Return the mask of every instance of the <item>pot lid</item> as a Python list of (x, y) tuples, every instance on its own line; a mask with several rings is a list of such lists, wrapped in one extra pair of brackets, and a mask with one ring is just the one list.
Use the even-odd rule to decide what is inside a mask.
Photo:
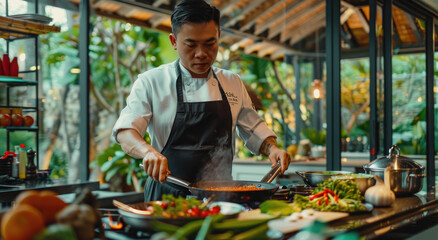
[(397, 145), (393, 145), (389, 150), (389, 154), (386, 156), (381, 157), (375, 160), (364, 166), (365, 171), (366, 170), (377, 170), (384, 171), (386, 167), (390, 166), (392, 168), (396, 170), (397, 169), (404, 169), (423, 170), (424, 168), (423, 166), (409, 158), (404, 156), (400, 155), (400, 150)]

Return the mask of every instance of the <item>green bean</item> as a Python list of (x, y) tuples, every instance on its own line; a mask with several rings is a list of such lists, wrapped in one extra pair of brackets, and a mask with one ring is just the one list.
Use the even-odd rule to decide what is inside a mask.
[(175, 232), (181, 227), (170, 224), (159, 221), (152, 221), (151, 224), (154, 230), (154, 231), (161, 232), (165, 232), (171, 234), (175, 233)]
[(189, 236), (194, 233), (200, 229), (202, 225), (204, 220), (195, 220), (197, 221), (193, 221), (186, 224), (182, 227), (177, 230), (173, 236), (174, 239), (177, 240), (181, 240)]
[(241, 233), (236, 235), (231, 239), (234, 240), (253, 239), (268, 239), (268, 236), (267, 238), (266, 233), (269, 228), (267, 223), (265, 223), (253, 229)]
[(212, 234), (208, 234), (206, 239), (209, 240), (227, 240), (231, 239), (234, 234), (234, 232), (230, 230), (231, 231), (222, 232), (224, 233)]
[(257, 226), (270, 220), (272, 220), (272, 218), (267, 218), (269, 219), (261, 219), (241, 220), (233, 219), (225, 220), (219, 223), (214, 224), (214, 229), (217, 230), (232, 230), (236, 232), (237, 231), (243, 231)]

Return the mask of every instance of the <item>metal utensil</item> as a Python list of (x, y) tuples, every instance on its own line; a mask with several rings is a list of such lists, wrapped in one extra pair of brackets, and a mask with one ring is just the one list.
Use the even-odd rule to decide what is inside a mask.
[(210, 197), (204, 202), (199, 206), (199, 209), (203, 209), (204, 208), (211, 202), (216, 199), (216, 195), (213, 195)]
[(271, 183), (278, 175), (280, 173), (281, 169), (281, 165), (279, 161), (278, 161), (276, 166), (271, 169), (261, 180), (261, 182)]
[(122, 210), (127, 212), (131, 212), (136, 214), (145, 215), (147, 216), (152, 215), (152, 212), (147, 210), (142, 210), (134, 208), (126, 204), (116, 200), (113, 200), (113, 204), (118, 208)]

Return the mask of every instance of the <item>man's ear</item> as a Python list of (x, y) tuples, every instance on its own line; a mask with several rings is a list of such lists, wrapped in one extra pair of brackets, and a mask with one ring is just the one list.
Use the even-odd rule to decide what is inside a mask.
[(218, 39), (220, 39), (221, 32), (221, 28), (219, 26), (218, 33)]
[(169, 36), (170, 41), (175, 51), (176, 49), (177, 51), (176, 38), (173, 34), (174, 33), (170, 33)]

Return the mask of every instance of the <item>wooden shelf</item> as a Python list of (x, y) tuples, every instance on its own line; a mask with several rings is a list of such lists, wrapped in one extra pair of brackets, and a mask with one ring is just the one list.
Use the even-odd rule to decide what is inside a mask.
[(31, 35), (35, 35), (44, 34), (52, 32), (60, 32), (60, 27), (55, 26), (51, 26), (44, 24), (16, 19), (9, 17), (0, 16), (0, 37), (5, 39), (14, 38), (26, 37)]

